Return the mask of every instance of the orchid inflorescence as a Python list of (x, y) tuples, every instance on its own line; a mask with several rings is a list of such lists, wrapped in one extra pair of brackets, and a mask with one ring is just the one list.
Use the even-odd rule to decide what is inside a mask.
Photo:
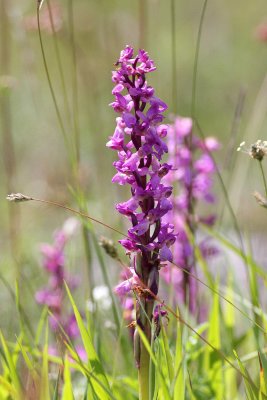
[(148, 341), (152, 340), (151, 323), (153, 319), (154, 297), (158, 294), (159, 278), (159, 269), (167, 262), (173, 259), (170, 247), (176, 240), (173, 224), (162, 219), (172, 208), (170, 197), (172, 193), (172, 186), (164, 184), (163, 179), (171, 170), (171, 165), (161, 161), (164, 154), (168, 152), (168, 147), (163, 140), (167, 134), (167, 126), (160, 123), (164, 120), (163, 112), (167, 109), (167, 105), (154, 94), (154, 89), (146, 82), (146, 74), (157, 69), (145, 50), (140, 50), (135, 57), (133, 47), (128, 46), (122, 51), (116, 64), (117, 68), (111, 76), (115, 86), (112, 92), (115, 98), (111, 105), (119, 115), (115, 131), (106, 146), (118, 151), (118, 160), (113, 163), (117, 171), (112, 180), (120, 185), (129, 185), (131, 189), (131, 197), (128, 201), (117, 204), (116, 208), (119, 212), (127, 217), (131, 224), (127, 237), (119, 241), (130, 256), (131, 262), (127, 278), (114, 289), (120, 297), (124, 297), (130, 312), (134, 306), (127, 296), (133, 290), (136, 297), (135, 311), (136, 319), (134, 337), (134, 352), (136, 364), (139, 370), (140, 386), (141, 390), (147, 391), (147, 381), (149, 374), (149, 365), (147, 351), (142, 344), (138, 328), (143, 331)]
[(131, 221), (132, 226), (128, 231), (128, 237), (119, 241), (129, 253), (135, 255), (134, 264), (134, 271), (144, 283), (149, 281), (150, 288), (156, 295), (158, 287), (158, 271), (162, 262), (172, 261), (172, 254), (169, 248), (175, 241), (172, 224), (168, 222), (163, 222), (162, 217), (173, 208), (169, 198), (172, 192), (172, 187), (162, 182), (163, 177), (169, 173), (171, 167), (168, 163), (161, 163), (162, 155), (168, 152), (167, 146), (163, 140), (167, 133), (167, 126), (161, 124), (164, 118), (162, 114), (167, 108), (166, 104), (155, 96), (153, 88), (147, 84), (145, 75), (155, 70), (154, 63), (144, 50), (139, 50), (138, 55), (134, 56), (133, 47), (126, 46), (116, 64), (117, 68), (113, 73), (112, 80), (116, 84), (112, 92), (115, 98), (111, 106), (120, 115), (117, 119), (117, 125), (113, 135), (108, 142), (107, 146), (118, 151), (119, 160), (114, 162), (117, 172), (111, 181), (121, 185), (130, 184), (132, 196), (128, 201), (116, 205), (117, 210)]

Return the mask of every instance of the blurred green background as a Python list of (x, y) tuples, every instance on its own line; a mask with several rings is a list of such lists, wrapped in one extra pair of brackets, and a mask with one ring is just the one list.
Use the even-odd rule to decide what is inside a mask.
[[(111, 72), (121, 49), (127, 44), (144, 47), (155, 61), (158, 69), (149, 78), (159, 97), (169, 104), (169, 114), (176, 112), (184, 116), (191, 115), (192, 83), (198, 29), (203, 1), (175, 1), (175, 21), (177, 104), (173, 104), (172, 2), (168, 0), (110, 0), (84, 1), (50, 0), (57, 35), (52, 35), (47, 6), (45, 0), (40, 13), (44, 49), (53, 87), (68, 137), (73, 137), (75, 119), (80, 131), (80, 181), (87, 198), (89, 214), (125, 231), (124, 223), (113, 207), (121, 199), (128, 198), (127, 190), (112, 184), (114, 153), (105, 147), (108, 136), (112, 135), (115, 127), (115, 115), (108, 105), (112, 100)], [(1, 100), (0, 121), (1, 144), (0, 171), (0, 273), (14, 286), (14, 278), (22, 275), (33, 293), (41, 282), (38, 243), (51, 240), (52, 233), (68, 216), (66, 212), (36, 203), (27, 203), (20, 205), (8, 204), (5, 198), (10, 191), (19, 192), (76, 206), (71, 193), (72, 175), (68, 155), (60, 129), (45, 73), (36, 23), (36, 2), (27, 0), (0, 0), (0, 96)], [(244, 154), (236, 153), (236, 146), (245, 139), (249, 144), (259, 139), (266, 139), (267, 81), (264, 82), (267, 64), (267, 42), (259, 39), (258, 25), (267, 22), (267, 8), (265, 0), (245, 1), (208, 1), (204, 21), (197, 74), (196, 115), (205, 135), (218, 137), (223, 146), (217, 157), (218, 166), (223, 176), (240, 225), (258, 232), (265, 227), (265, 210), (259, 208), (250, 194), (255, 188), (263, 192), (258, 166)], [(10, 312), (13, 306), (9, 301), (9, 295), (4, 287), (0, 290), (1, 316), (11, 326), (15, 323)], [(68, 101), (66, 109), (60, 72), (55, 50), (55, 38), (60, 54)], [(83, 248), (77, 244), (74, 270), (79, 271), (84, 263)], [(220, 185), (217, 181), (219, 207), (223, 209), (225, 202)], [(231, 231), (232, 222), (226, 211), (222, 225)], [(96, 226), (97, 233), (117, 237), (100, 227)], [(72, 103), (77, 85), (77, 107)], [(25, 292), (32, 303), (31, 291)], [(71, 20), (73, 7), (73, 35)], [(76, 64), (72, 61), (75, 54)]]

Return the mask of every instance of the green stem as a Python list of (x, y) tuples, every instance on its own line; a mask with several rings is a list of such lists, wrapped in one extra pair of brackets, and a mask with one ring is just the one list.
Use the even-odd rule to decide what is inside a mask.
[(148, 27), (148, 19), (147, 0), (139, 0), (139, 47), (142, 48), (146, 48), (146, 43)]
[(143, 343), (141, 343), (141, 347), (140, 366), (138, 371), (139, 387), (139, 400), (149, 400), (149, 375), (150, 357), (148, 352)]
[(68, 2), (68, 16), (70, 31), (70, 38), (72, 54), (73, 73), (72, 74), (72, 102), (73, 112), (74, 134), (74, 139), (77, 165), (80, 161), (80, 135), (79, 118), (78, 93), (77, 70), (77, 61), (75, 44), (74, 27), (73, 3), (74, 1), (70, 0)]
[(176, 115), (177, 113), (177, 65), (176, 36), (176, 17), (175, 4), (175, 0), (171, 0), (171, 27), (172, 47), (172, 90), (173, 110)]
[(53, 39), (56, 57), (58, 66), (60, 79), (63, 93), (63, 95), (65, 110), (67, 116), (70, 124), (70, 115), (71, 115), (69, 106), (68, 101), (66, 86), (64, 76), (62, 63), (60, 53), (58, 42), (58, 38), (56, 29), (55, 28), (53, 15), (50, 3), (50, 0), (47, 0), (47, 4), (48, 8), (50, 22), (53, 34)]
[[(149, 400), (150, 396), (150, 356), (142, 340), (140, 340), (140, 356), (138, 369), (139, 391), (139, 400)], [(143, 331), (147, 339), (149, 344), (151, 344), (151, 324), (154, 302), (154, 301), (143, 298), (139, 300), (139, 304), (137, 312), (140, 316), (137, 320), (140, 327)]]
[(265, 192), (265, 196), (267, 197), (267, 185), (265, 176), (264, 171), (262, 165), (262, 161), (259, 161), (260, 168), (263, 180)]
[(37, 7), (37, 17), (38, 33), (41, 50), (42, 57), (46, 75), (51, 95), (55, 109), (56, 114), (60, 128), (60, 129), (62, 133), (65, 144), (66, 147), (70, 156), (70, 161), (73, 169), (74, 160), (73, 157), (73, 152), (71, 144), (69, 143), (65, 128), (63, 122), (58, 104), (50, 75), (48, 66), (45, 53), (42, 36), (40, 24), (40, 7)]
[(92, 258), (89, 238), (90, 232), (87, 228), (83, 222), (82, 231), (83, 241), (84, 245), (85, 255), (87, 263), (87, 275), (88, 273), (87, 282), (87, 287), (90, 301), (94, 303), (93, 294), (94, 282), (93, 278), (92, 269)]
[(203, 4), (200, 20), (199, 25), (197, 37), (197, 41), (196, 45), (194, 62), (193, 73), (192, 95), (191, 104), (191, 116), (194, 121), (195, 117), (195, 111), (197, 84), (197, 75), (198, 63), (200, 47), (200, 43), (203, 24), (208, 0), (205, 0)]

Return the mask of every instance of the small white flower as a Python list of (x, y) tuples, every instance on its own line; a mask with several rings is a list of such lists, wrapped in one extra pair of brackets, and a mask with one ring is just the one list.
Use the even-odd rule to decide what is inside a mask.
[(96, 286), (93, 290), (93, 299), (102, 310), (106, 310), (110, 309), (112, 302), (109, 292), (109, 290), (107, 286), (101, 285), (100, 286)]
[(70, 217), (65, 221), (62, 229), (65, 235), (69, 238), (74, 235), (74, 234), (78, 228), (80, 224), (80, 223), (78, 219), (74, 217)]

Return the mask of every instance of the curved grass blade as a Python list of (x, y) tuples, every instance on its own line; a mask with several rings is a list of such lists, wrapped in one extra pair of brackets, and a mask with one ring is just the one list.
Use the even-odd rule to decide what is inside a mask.
[(63, 388), (62, 397), (64, 400), (74, 400), (73, 392), (72, 387), (71, 377), (69, 359), (68, 354), (65, 355), (64, 364), (64, 384)]
[(185, 395), (185, 384), (184, 365), (184, 361), (182, 343), (182, 327), (181, 323), (177, 319), (177, 326), (176, 343), (175, 350), (176, 348), (175, 355), (174, 369), (175, 373), (174, 385), (173, 394), (173, 399), (176, 400), (184, 399)]
[(65, 287), (73, 309), (78, 326), (80, 332), (84, 347), (86, 351), (88, 359), (88, 364), (93, 371), (93, 375), (94, 374), (98, 381), (92, 379), (91, 383), (96, 393), (100, 400), (108, 400), (110, 399), (109, 395), (110, 389), (108, 381), (98, 357), (94, 348), (90, 332), (86, 329), (83, 321), (76, 305), (68, 287), (65, 282)]
[[(246, 389), (246, 393), (249, 400), (257, 400), (258, 398), (258, 393), (255, 387), (254, 387), (250, 384), (251, 380), (251, 378), (250, 378), (247, 370), (244, 366), (242, 362), (238, 356), (236, 351), (234, 350), (233, 352), (238, 362), (239, 367), (243, 374), (243, 378), (245, 375), (247, 378), (248, 379), (244, 379), (244, 381)], [(266, 398), (266, 397), (259, 389), (259, 391), (264, 398)]]
[(6, 342), (3, 336), (1, 330), (0, 332), (0, 338), (7, 367), (8, 367), (10, 378), (12, 382), (14, 385), (16, 391), (19, 395), (22, 394), (22, 387), (21, 382), (16, 369), (16, 365), (14, 363), (12, 355), (9, 350)]

